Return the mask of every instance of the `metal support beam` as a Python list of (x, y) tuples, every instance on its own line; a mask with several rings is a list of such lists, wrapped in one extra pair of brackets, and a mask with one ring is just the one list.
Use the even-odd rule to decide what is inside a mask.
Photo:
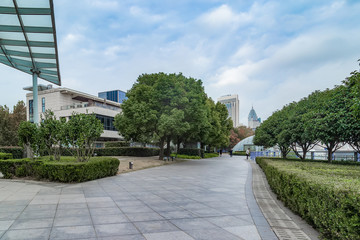
[(39, 119), (38, 102), (38, 86), (37, 75), (38, 73), (34, 71), (32, 77), (33, 75), (33, 119), (35, 124), (39, 124)]

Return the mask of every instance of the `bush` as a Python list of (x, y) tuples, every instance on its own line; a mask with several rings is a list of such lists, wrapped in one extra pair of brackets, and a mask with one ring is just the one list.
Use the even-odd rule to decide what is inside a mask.
[(10, 153), (6, 153), (0, 152), (0, 160), (11, 159), (13, 158), (13, 155)]
[(24, 151), (22, 147), (17, 147), (13, 146), (15, 147), (0, 147), (0, 152), (7, 153), (11, 153), (15, 159), (20, 159), (24, 157)]
[(105, 148), (118, 147), (130, 147), (130, 143), (126, 141), (114, 141), (112, 142), (105, 142)]
[(308, 222), (316, 227), (321, 233), (323, 238), (328, 239), (360, 239), (360, 179), (360, 167), (351, 165), (347, 166), (343, 166), (338, 164), (331, 164), (320, 162), (306, 161), (282, 160), (263, 158), (256, 158), (256, 160), (263, 170), (272, 189), (287, 206)]
[(204, 154), (204, 150), (203, 149), (199, 150), (201, 149), (194, 149), (180, 148), (178, 154), (182, 155), (197, 156), (201, 156), (201, 153)]
[(199, 156), (193, 156), (187, 155), (177, 154), (177, 155), (174, 153), (170, 155), (173, 157), (176, 157), (182, 159), (201, 159), (201, 157)]
[(92, 180), (104, 177), (116, 175), (120, 163), (118, 159), (106, 157), (99, 157), (95, 158), (91, 158), (89, 162), (77, 162), (73, 157), (70, 162), (69, 158), (62, 161), (50, 161), (44, 158), (39, 160), (21, 159), (17, 159), (5, 160), (0, 162), (0, 172), (2, 172), (5, 178), (31, 176), (40, 179), (48, 179), (52, 181), (67, 182), (80, 182)]
[(233, 155), (244, 156), (246, 156), (246, 151), (237, 151), (233, 152)]
[(220, 155), (217, 153), (205, 153), (204, 158), (210, 158), (217, 157)]
[(98, 157), (99, 156), (133, 156), (142, 157), (155, 156), (159, 155), (159, 149), (157, 148), (136, 147), (125, 147), (117, 148), (113, 147), (115, 148), (103, 148), (95, 149), (94, 153), (96, 153)]

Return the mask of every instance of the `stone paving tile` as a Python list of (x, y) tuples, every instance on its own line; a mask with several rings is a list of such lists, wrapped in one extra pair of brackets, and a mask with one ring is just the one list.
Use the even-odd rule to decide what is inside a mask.
[(54, 227), (58, 227), (75, 226), (81, 226), (92, 225), (92, 220), (90, 216), (88, 215), (84, 216), (70, 217), (59, 217), (54, 219)]
[(157, 212), (166, 219), (178, 219), (189, 218), (196, 217), (196, 215), (188, 211), (184, 210), (176, 210), (178, 211), (175, 211)]
[(116, 224), (109, 224), (99, 225), (95, 225), (95, 229), (97, 234), (97, 236), (101, 237), (112, 236), (119, 236), (135, 234), (139, 234), (139, 232), (132, 223), (120, 223)]
[(127, 213), (126, 215), (132, 222), (145, 221), (161, 220), (165, 220), (164, 219), (162, 216), (155, 212), (151, 212), (153, 213), (145, 213), (147, 214), (141, 213)]
[(150, 233), (163, 232), (174, 231), (178, 230), (178, 228), (168, 221), (164, 220), (162, 221), (157, 221), (139, 222), (134, 222), (134, 223), (141, 233)]
[(197, 240), (230, 240), (243, 239), (239, 237), (234, 235), (229, 232), (224, 230), (225, 229), (218, 228), (214, 228), (216, 229), (202, 229), (186, 230), (186, 233), (190, 235), (192, 237)]
[(66, 203), (62, 204), (58, 204), (57, 207), (58, 212), (59, 210), (72, 209), (76, 209), (85, 208), (87, 209), (88, 207), (86, 203)]
[(124, 207), (120, 207), (123, 212), (126, 213), (150, 213), (155, 212), (152, 209), (146, 206), (122, 206)]
[(144, 234), (147, 240), (194, 240), (194, 238), (193, 238), (184, 232), (180, 231), (174, 231), (172, 232), (168, 232), (154, 233), (150, 233)]
[(248, 240), (261, 240), (261, 238), (255, 226), (237, 226), (235, 227), (229, 227), (223, 228), (227, 231), (243, 239)]
[(143, 235), (139, 234), (133, 234), (131, 235), (122, 235), (121, 238), (118, 236), (103, 237), (99, 237), (98, 240), (148, 240), (144, 238)]
[(19, 212), (23, 211), (26, 207), (25, 205), (13, 206), (2, 206), (0, 201), (0, 213), (7, 212)]
[(242, 226), (246, 226), (253, 225), (253, 223), (251, 222), (240, 219), (233, 216), (220, 216), (216, 217), (207, 217), (203, 219), (206, 220), (220, 227), (225, 227)]
[(54, 218), (55, 214), (55, 210), (33, 210), (29, 211), (24, 211), (24, 212), (20, 214), (19, 219), (37, 219), (42, 218), (40, 219), (47, 218)]
[(56, 218), (67, 217), (85, 216), (90, 216), (90, 214), (89, 209), (85, 208), (78, 208), (74, 209), (63, 209), (59, 210), (59, 208), (56, 213)]
[(19, 211), (15, 211), (17, 212), (0, 212), (0, 220), (14, 220), (22, 213)]
[(15, 220), (11, 227), (12, 231), (14, 229), (27, 229), (44, 228), (48, 228), (52, 227), (53, 222), (53, 218), (42, 218), (38, 219), (19, 219)]
[(26, 211), (31, 211), (44, 210), (55, 211), (57, 208), (57, 204), (32, 204), (34, 205), (29, 205), (23, 210)]
[(23, 239), (30, 240), (48, 240), (49, 238), (51, 228), (46, 228), (44, 229), (35, 229), (15, 230), (10, 230), (5, 233), (1, 238), (1, 240), (25, 240)]
[(53, 227), (50, 235), (50, 239), (71, 239), (86, 238), (84, 239), (92, 238), (96, 238), (94, 227), (91, 225), (87, 226), (79, 226), (59, 227)]
[(7, 230), (8, 230), (10, 226), (14, 223), (14, 220), (0, 220), (0, 231)]
[(89, 209), (90, 213), (92, 216), (107, 215), (111, 215), (122, 214), (122, 213), (119, 208), (115, 207), (111, 207), (113, 208), (91, 208)]
[(213, 224), (201, 218), (193, 218), (189, 219), (178, 219), (170, 220), (171, 224), (172, 223), (181, 229), (184, 230), (203, 229), (215, 228), (217, 227)]
[(87, 204), (89, 208), (117, 208), (117, 204), (116, 206), (115, 202), (111, 201), (112, 202), (108, 201), (105, 201), (107, 202), (88, 202)]
[(123, 214), (118, 214), (114, 215), (106, 215), (92, 216), (93, 223), (96, 225), (106, 224), (121, 223), (130, 222), (128, 218)]

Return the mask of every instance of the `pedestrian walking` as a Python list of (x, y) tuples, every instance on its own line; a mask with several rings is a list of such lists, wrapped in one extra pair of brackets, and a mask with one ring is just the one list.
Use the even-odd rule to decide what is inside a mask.
[(219, 154), (220, 152), (220, 158), (222, 155), (222, 149), (220, 149)]
[(233, 150), (231, 148), (229, 151), (230, 156), (231, 158), (233, 154)]
[(246, 151), (246, 159), (248, 159), (250, 155), (250, 149), (249, 147)]

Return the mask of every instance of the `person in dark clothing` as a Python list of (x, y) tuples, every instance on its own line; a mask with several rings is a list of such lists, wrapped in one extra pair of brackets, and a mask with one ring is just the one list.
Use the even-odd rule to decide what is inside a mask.
[(230, 156), (231, 158), (233, 154), (233, 150), (231, 148), (229, 151)]
[(222, 156), (222, 149), (220, 149), (219, 154), (220, 152), (220, 156)]

